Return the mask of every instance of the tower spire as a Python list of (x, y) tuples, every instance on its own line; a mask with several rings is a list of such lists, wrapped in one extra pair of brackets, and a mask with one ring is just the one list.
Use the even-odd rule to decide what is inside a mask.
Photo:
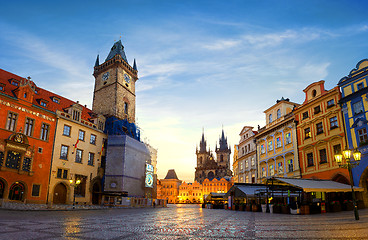
[(99, 54), (98, 54), (96, 59), (95, 66), (95, 67), (99, 66)]
[(133, 64), (133, 69), (137, 71), (139, 71), (137, 69), (136, 60), (135, 58)]

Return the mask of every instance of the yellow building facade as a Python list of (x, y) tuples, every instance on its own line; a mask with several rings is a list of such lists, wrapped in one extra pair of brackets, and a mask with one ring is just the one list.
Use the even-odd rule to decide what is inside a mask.
[(202, 185), (196, 181), (193, 183), (189, 183), (183, 182), (179, 187), (179, 203), (203, 203)]
[(203, 186), (203, 196), (209, 195), (211, 193), (227, 193), (227, 192), (231, 187), (233, 184), (232, 178), (223, 178), (219, 179), (215, 178), (212, 180), (210, 180), (206, 178), (203, 182), (202, 184)]
[(178, 199), (179, 193), (179, 186), (181, 185), (182, 181), (178, 179), (174, 169), (170, 169), (167, 174), (165, 178), (157, 181), (157, 198), (159, 199), (163, 199), (167, 200), (167, 202), (172, 204), (180, 202), (179, 201), (179, 197)]
[(260, 129), (259, 130), (256, 136), (257, 148), (258, 170), (258, 182), (262, 183), (265, 178), (273, 176), (296, 178), (300, 178), (300, 172), (298, 156), (298, 149), (296, 129), (296, 125), (294, 121), (294, 116), (292, 112), (295, 107), (299, 106), (299, 104), (291, 102), (287, 99), (282, 98), (281, 100), (277, 100), (276, 104), (264, 111), (266, 118), (266, 126)]
[(101, 183), (103, 172), (101, 168), (102, 158), (104, 158), (104, 142), (107, 137), (103, 132), (105, 123), (105, 118), (101, 115), (94, 114), (93, 112), (77, 103), (75, 103), (63, 98), (58, 99), (62, 105), (66, 104), (69, 106), (61, 111), (57, 109), (57, 123), (54, 146), (48, 198), (50, 203), (59, 204), (72, 204), (74, 199), (77, 204), (100, 204), (102, 189)]

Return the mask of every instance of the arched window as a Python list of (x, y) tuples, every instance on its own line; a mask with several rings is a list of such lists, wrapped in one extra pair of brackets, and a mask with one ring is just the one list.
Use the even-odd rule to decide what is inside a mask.
[(270, 114), (269, 117), (269, 123), (273, 122), (272, 121), (272, 114)]
[(277, 111), (277, 119), (281, 117), (281, 110), (279, 108)]

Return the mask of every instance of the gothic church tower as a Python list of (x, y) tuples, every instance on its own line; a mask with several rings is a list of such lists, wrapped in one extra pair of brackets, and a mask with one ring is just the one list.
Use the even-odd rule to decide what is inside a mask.
[(135, 123), (135, 104), (136, 106), (135, 84), (138, 79), (138, 73), (135, 60), (132, 68), (129, 64), (125, 54), (124, 47), (120, 40), (115, 42), (109, 54), (104, 63), (99, 64), (99, 55), (97, 57), (94, 69), (95, 84), (92, 110), (97, 113), (102, 114), (106, 117), (110, 117), (113, 116), (119, 119), (126, 119), (131, 123)]

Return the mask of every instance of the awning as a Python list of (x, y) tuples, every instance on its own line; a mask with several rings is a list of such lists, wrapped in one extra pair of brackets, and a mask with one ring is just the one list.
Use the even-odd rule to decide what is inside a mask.
[(266, 185), (260, 184), (247, 184), (235, 183), (229, 190), (227, 194), (225, 195), (227, 196), (231, 195), (235, 197), (241, 197), (245, 198), (248, 197), (252, 197), (256, 196), (257, 193), (261, 192), (265, 192), (268, 190), (267, 189)]
[[(338, 182), (327, 180), (309, 179), (279, 178), (276, 177), (268, 179), (268, 186), (272, 180), (275, 185), (282, 184), (290, 185), (295, 187), (300, 188), (305, 192), (350, 192), (351, 190), (351, 186), (346, 184), (343, 184)], [(354, 191), (364, 191), (364, 189), (363, 188), (354, 186)]]

